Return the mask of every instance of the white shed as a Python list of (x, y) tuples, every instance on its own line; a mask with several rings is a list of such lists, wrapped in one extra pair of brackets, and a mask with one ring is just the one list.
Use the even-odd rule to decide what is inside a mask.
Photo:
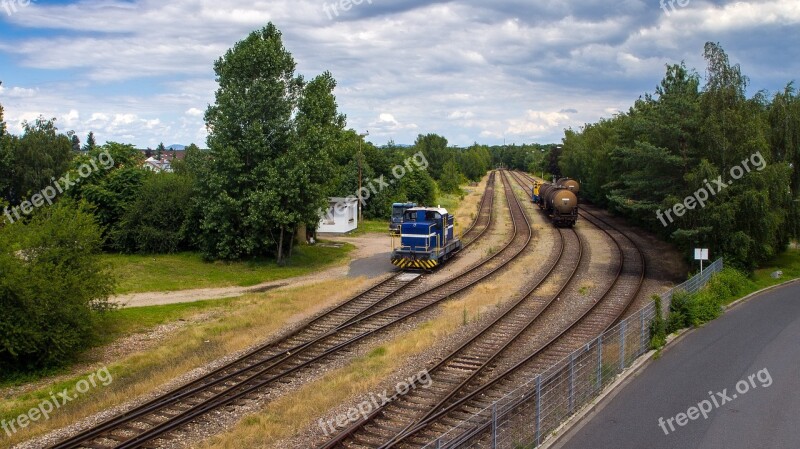
[(336, 233), (343, 234), (357, 229), (358, 223), (358, 200), (355, 198), (330, 198), (327, 212), (322, 215), (320, 222), (318, 232), (325, 233)]

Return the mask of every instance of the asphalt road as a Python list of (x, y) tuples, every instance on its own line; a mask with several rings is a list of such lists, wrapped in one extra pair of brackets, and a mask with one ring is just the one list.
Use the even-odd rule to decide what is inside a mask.
[(796, 283), (763, 294), (731, 310), (722, 317), (687, 335), (675, 345), (665, 350), (661, 358), (651, 363), (589, 420), (557, 442), (554, 448), (579, 449), (671, 449), (676, 448), (753, 449), (800, 449), (800, 284)]
[(348, 277), (353, 278), (363, 276), (370, 278), (378, 277), (390, 272), (396, 271), (397, 269), (391, 262), (391, 252), (377, 254), (363, 259), (359, 259), (352, 261), (349, 268)]

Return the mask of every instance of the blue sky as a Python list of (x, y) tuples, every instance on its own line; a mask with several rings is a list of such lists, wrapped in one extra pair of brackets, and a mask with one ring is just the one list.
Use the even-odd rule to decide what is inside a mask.
[(412, 143), (419, 133), (440, 133), (457, 145), (561, 141), (564, 128), (580, 126), (625, 110), (643, 93), (652, 92), (663, 76), (665, 64), (683, 61), (704, 76), (703, 43), (717, 41), (750, 78), (750, 91), (778, 91), (800, 75), (800, 0), (730, 2), (690, 0), (626, 0), (500, 1), (324, 0), (216, 1), (200, 0), (86, 0), (80, 1), (0, 0), (0, 99), (10, 130), (19, 134), (21, 121), (55, 116), (60, 130), (75, 130), (82, 139), (92, 129), (101, 143), (110, 140), (154, 148), (159, 142), (206, 145), (203, 116), (216, 88), (211, 64), (236, 42), (272, 20), (283, 33), (285, 46), (293, 53), (300, 73), (309, 78), (329, 69), (340, 84), (336, 92), (340, 110), (348, 116), (348, 126), (362, 132), (368, 129), (373, 143)]

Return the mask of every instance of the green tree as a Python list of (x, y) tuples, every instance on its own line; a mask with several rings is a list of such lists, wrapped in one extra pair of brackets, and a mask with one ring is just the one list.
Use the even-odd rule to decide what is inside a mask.
[(98, 313), (108, 308), (107, 298), (112, 293), (113, 279), (107, 267), (103, 266), (97, 256), (101, 243), (100, 230), (92, 215), (77, 205), (69, 202), (63, 202), (52, 207), (39, 209), (29, 222), (0, 227), (0, 304), (3, 311), (0, 317), (0, 373), (6, 375), (16, 372), (59, 366), (72, 359), (91, 342), (98, 325)]
[(47, 120), (40, 116), (34, 123), (23, 122), (24, 134), (14, 142), (12, 160), (13, 165), (8, 200), (12, 204), (18, 204), (26, 198), (51, 184), (53, 178), (58, 178), (66, 172), (73, 157), (71, 139), (63, 134), (59, 134), (55, 124), (55, 119)]
[(791, 239), (800, 240), (800, 169), (800, 118), (800, 98), (795, 89), (793, 83), (788, 83), (783, 92), (777, 93), (768, 108), (769, 139), (775, 161), (786, 164), (792, 167), (791, 190), (792, 201), (787, 222), (787, 231)]
[(338, 114), (332, 93), (335, 83), (329, 73), (323, 74), (305, 86), (302, 78), (295, 75), (295, 62), (290, 52), (285, 49), (279, 30), (271, 23), (238, 43), (216, 62), (214, 67), (219, 87), (216, 93), (216, 102), (206, 111), (206, 122), (211, 131), (208, 140), (212, 161), (200, 180), (201, 238), (203, 253), (210, 259), (232, 259), (266, 255), (274, 252), (282, 263), (285, 247), (291, 249), (295, 227), (301, 224), (318, 221), (317, 211), (324, 203), (329, 170), (328, 144), (336, 141), (345, 119)]
[(191, 217), (192, 181), (188, 176), (171, 173), (148, 173), (131, 204), (126, 207), (119, 223), (115, 225), (112, 237), (115, 248), (123, 252), (154, 253), (158, 254), (173, 253), (188, 248), (187, 220)]
[(81, 147), (80, 140), (76, 134), (72, 131), (71, 131), (66, 134), (70, 137), (72, 145), (72, 150), (75, 152), (79, 152), (81, 151)]
[(436, 184), (430, 175), (426, 170), (416, 170), (416, 169), (407, 173), (400, 181), (400, 195), (408, 201), (414, 202), (422, 206), (434, 206), (437, 197)]
[(163, 143), (164, 142), (160, 142), (156, 149), (156, 156), (155, 156), (157, 160), (161, 160), (167, 150)]
[(462, 176), (459, 170), (459, 166), (453, 158), (444, 165), (442, 173), (442, 177), (439, 182), (439, 186), (442, 192), (449, 193), (458, 193), (460, 190), (460, 185)]
[(428, 169), (431, 176), (435, 179), (441, 179), (442, 174), (445, 163), (453, 157), (453, 151), (449, 148), (447, 139), (436, 134), (428, 134), (426, 135), (419, 135), (414, 145), (414, 152), (422, 151), (430, 165)]
[[(713, 253), (726, 256), (730, 263), (749, 269), (782, 251), (793, 236), (798, 235), (798, 211), (796, 201), (798, 136), (800, 123), (791, 86), (770, 101), (764, 93), (758, 93), (752, 98), (746, 98), (747, 79), (738, 65), (732, 64), (719, 44), (707, 43), (704, 50), (707, 65), (705, 86), (701, 89), (699, 76), (683, 64), (667, 66), (666, 75), (654, 93), (639, 99), (628, 112), (566, 133), (560, 165), (565, 174), (580, 179), (583, 184), (581, 194), (598, 204), (607, 206), (669, 238), (686, 251), (696, 246), (710, 247)], [(710, 196), (703, 206), (669, 217), (662, 213), (715, 182), (720, 179), (727, 187)], [(732, 180), (731, 169), (748, 165), (751, 171), (740, 179)]]
[(93, 132), (91, 131), (90, 131), (87, 136), (86, 142), (83, 147), (81, 151), (88, 152), (95, 150), (97, 146), (95, 137)]
[[(81, 176), (78, 174), (80, 165), (90, 165), (92, 160), (107, 164), (101, 164), (79, 183), (67, 191), (68, 195), (75, 199), (87, 201), (94, 209), (94, 213), (105, 231), (105, 235), (115, 235), (127, 208), (136, 198), (144, 182), (147, 171), (141, 168), (143, 155), (131, 145), (108, 142), (108, 143), (76, 158), (70, 171), (73, 180)], [(114, 248), (114, 240), (108, 240), (107, 245)]]
[(0, 104), (0, 202), (7, 202), (10, 200), (11, 188), (12, 183), (14, 147), (16, 140), (15, 136), (9, 135), (7, 129), (3, 114), (3, 108)]

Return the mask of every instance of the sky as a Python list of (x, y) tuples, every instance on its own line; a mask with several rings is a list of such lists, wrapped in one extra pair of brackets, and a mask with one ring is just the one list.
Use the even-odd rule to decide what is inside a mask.
[(206, 145), (205, 110), (213, 102), (216, 85), (212, 63), (251, 32), (272, 22), (283, 32), (284, 44), (296, 60), (298, 73), (309, 79), (327, 70), (339, 82), (335, 94), (350, 128), (369, 135), (368, 140), (380, 146), (392, 140), (399, 144), (412, 144), (419, 134), (435, 133), (445, 136), (452, 145), (546, 143), (560, 142), (566, 128), (575, 128), (627, 110), (640, 95), (653, 92), (665, 73), (665, 65), (683, 62), (704, 78), (703, 44), (717, 41), (750, 79), (749, 94), (780, 91), (800, 73), (800, 0), (774, 0), (731, 2), (691, 0), (514, 0), (498, 1), (476, 0), (236, 0), (223, 2), (207, 0), (88, 0), (78, 1), (0, 0), (0, 99), (10, 131), (20, 135), (22, 121), (55, 117), (60, 131), (74, 130), (82, 140), (93, 130), (99, 143), (113, 141), (154, 148), (158, 143)]

